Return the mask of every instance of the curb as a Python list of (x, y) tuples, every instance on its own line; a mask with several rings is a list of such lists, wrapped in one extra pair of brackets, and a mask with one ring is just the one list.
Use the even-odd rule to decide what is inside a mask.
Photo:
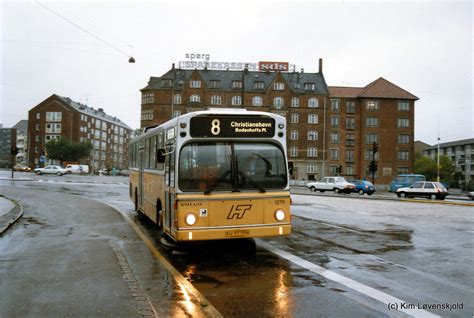
[(5, 231), (16, 222), (23, 216), (23, 210), (22, 206), (15, 201), (2, 196), (4, 199), (8, 200), (16, 206), (7, 213), (1, 216), (0, 217), (0, 236), (2, 236)]

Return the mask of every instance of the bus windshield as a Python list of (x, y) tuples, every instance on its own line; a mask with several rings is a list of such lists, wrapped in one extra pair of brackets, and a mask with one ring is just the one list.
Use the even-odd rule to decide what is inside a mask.
[(267, 189), (281, 189), (287, 186), (287, 170), (283, 151), (275, 144), (262, 142), (256, 143), (236, 142), (196, 142), (187, 144), (180, 150), (179, 165), (179, 186), (182, 191), (202, 191), (209, 193), (215, 190), (222, 191), (259, 190), (263, 192)]

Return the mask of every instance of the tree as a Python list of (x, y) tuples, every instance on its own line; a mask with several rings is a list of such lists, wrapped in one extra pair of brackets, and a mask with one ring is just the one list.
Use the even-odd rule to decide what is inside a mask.
[(53, 140), (49, 141), (46, 145), (46, 149), (48, 158), (55, 160), (76, 162), (83, 158), (88, 157), (93, 148), (92, 144), (89, 141), (85, 142), (76, 142), (63, 138), (57, 140)]
[[(422, 156), (415, 156), (414, 167), (414, 173), (423, 175), (429, 180), (436, 180), (438, 174), (437, 163), (437, 159), (434, 160), (428, 157)], [(440, 164), (439, 173), (441, 181), (451, 181), (455, 170), (453, 163), (449, 157), (445, 155), (440, 155)]]

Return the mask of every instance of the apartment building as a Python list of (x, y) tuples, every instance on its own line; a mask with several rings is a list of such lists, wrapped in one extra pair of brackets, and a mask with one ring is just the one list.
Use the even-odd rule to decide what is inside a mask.
[[(455, 166), (456, 171), (464, 173), (466, 183), (467, 183), (474, 179), (474, 137), (469, 139), (459, 140), (439, 144), (439, 155), (447, 155), (452, 161)], [(438, 149), (438, 144), (424, 148), (423, 151), (423, 155), (435, 160), (437, 159)]]
[(186, 69), (172, 68), (161, 77), (151, 77), (147, 86), (142, 89), (141, 116), (141, 128), (158, 125), (178, 115), (208, 108), (242, 108), (277, 113), (287, 118), (287, 126), (289, 165), (292, 179), (316, 180), (326, 175), (336, 175), (341, 167), (341, 174), (350, 178), (362, 178), (370, 176), (367, 167), (371, 159), (371, 145), (377, 141), (380, 150), (376, 157), (379, 163), (379, 170), (376, 176), (379, 183), (388, 184), (397, 173), (411, 172), (413, 167), (414, 103), (418, 98), (385, 79), (380, 78), (364, 87), (328, 87), (322, 71), (322, 61), (320, 58), (318, 71), (313, 73), (303, 72), (284, 72), (236, 70)]
[(128, 145), (132, 131), (130, 127), (117, 118), (106, 114), (102, 108), (96, 109), (74, 101), (69, 98), (53, 94), (38, 105), (29, 110), (28, 125), (29, 144), (28, 149), (30, 167), (42, 166), (53, 162), (47, 158), (45, 144), (51, 140), (65, 138), (77, 142), (91, 141), (93, 149), (90, 157), (80, 163), (91, 165), (91, 171), (103, 168), (113, 168), (122, 169), (128, 167)]

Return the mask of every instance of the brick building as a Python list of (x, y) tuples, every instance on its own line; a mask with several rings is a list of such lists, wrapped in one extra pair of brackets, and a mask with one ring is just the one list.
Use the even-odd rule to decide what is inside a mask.
[(117, 118), (106, 114), (102, 108), (96, 109), (74, 101), (69, 98), (53, 94), (41, 103), (29, 110), (28, 123), (29, 143), (28, 150), (30, 167), (42, 166), (51, 162), (45, 152), (45, 145), (49, 140), (64, 138), (77, 142), (91, 141), (93, 148), (91, 156), (80, 163), (90, 165), (92, 170), (108, 167), (121, 169), (128, 167), (128, 143), (131, 137), (131, 128)]
[(320, 58), (318, 72), (313, 73), (297, 72), (240, 71), (197, 69), (192, 70), (172, 68), (161, 77), (151, 77), (146, 87), (142, 89), (141, 124), (142, 128), (163, 123), (172, 117), (182, 114), (211, 107), (216, 108), (244, 108), (277, 113), (287, 118), (288, 152), (292, 178), (309, 180), (336, 174), (336, 168), (342, 167), (342, 174), (351, 178), (361, 178), (370, 176), (366, 171), (369, 142), (376, 141), (380, 146), (378, 183), (389, 183), (397, 172), (410, 172), (413, 165), (414, 102), (418, 98), (382, 78), (362, 88), (352, 87), (327, 87), (322, 70), (322, 62)]

